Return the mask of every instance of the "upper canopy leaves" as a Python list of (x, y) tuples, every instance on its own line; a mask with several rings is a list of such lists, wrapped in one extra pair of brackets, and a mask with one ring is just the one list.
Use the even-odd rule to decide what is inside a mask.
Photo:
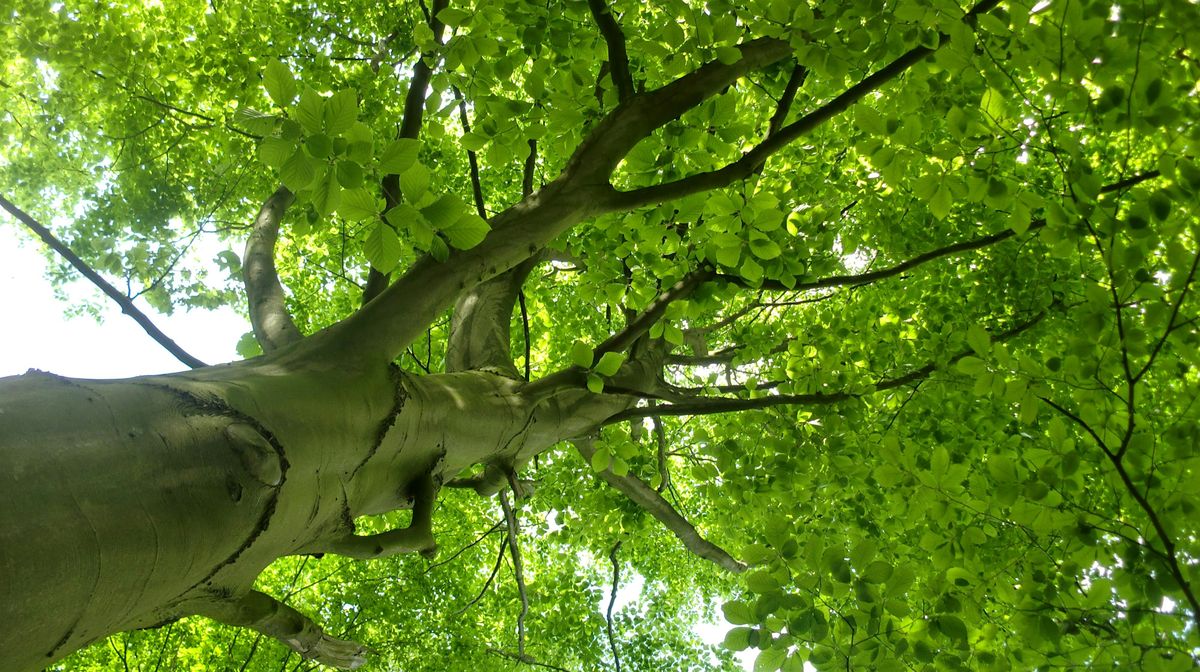
[[(0, 108), (7, 114), (0, 177), (6, 196), (44, 215), (70, 215), (61, 235), (95, 268), (144, 288), (158, 306), (234, 301), (232, 291), (174, 266), (192, 231), (213, 231), (233, 245), (264, 198), (283, 184), (296, 194), (275, 253), (296, 322), (309, 334), (355, 311), (366, 266), (408, 277), (378, 311), (394, 321), (406, 370), (438, 370), (446, 349), (445, 312), (465, 287), (544, 254), (521, 288), (523, 322), (512, 325), (512, 359), (538, 378), (574, 366), (596, 394), (644, 396), (633, 423), (605, 429), (588, 463), (563, 455), (538, 464), (538, 495), (524, 505), (534, 656), (571, 670), (611, 658), (597, 595), (615, 541), (643, 581), (640, 621), (617, 609), (618, 649), (626, 668), (708, 669), (712, 662), (691, 631), (692, 616), (722, 594), (730, 649), (757, 649), (755, 669), (877, 669), (1190, 668), (1195, 661), (1200, 420), (1197, 276), (1200, 113), (1197, 95), (1199, 14), (1190, 2), (1009, 2), (973, 15), (966, 3), (785, 0), (456, 4), (435, 14), (450, 30), (440, 46), (419, 7), (349, 1), (336, 3), (88, 4), (52, 8), (18, 1), (0, 37), (19, 48), (0, 65)], [(442, 548), (466, 548), (460, 559), (423, 574), (399, 560), (365, 565), (288, 559), (263, 580), (313, 603), (353, 605), (330, 615), (372, 642), (404, 641), (383, 655), (400, 667), (496, 668), (517, 610), (511, 589), (482, 589), (499, 542), (470, 543), (499, 516), (490, 503), (451, 496), (438, 513)], [(676, 505), (706, 537), (753, 567), (737, 585), (679, 557), (674, 540), (620, 494), (594, 486), (593, 470), (637, 481)], [(133, 656), (154, 656), (160, 638), (219, 639), (231, 658), (279, 668), (247, 641), (189, 622), (170, 633), (126, 635)], [(413, 66), (422, 51), (432, 72), (420, 138), (395, 139)], [(73, 660), (74, 669), (111, 667), (112, 650), (94, 649)], [(663, 302), (664, 293), (703, 270), (706, 279)], [(220, 665), (181, 648), (185, 668)], [(637, 366), (655, 369), (654, 385), (635, 387)], [(385, 195), (383, 176), (395, 174), (398, 192)]]

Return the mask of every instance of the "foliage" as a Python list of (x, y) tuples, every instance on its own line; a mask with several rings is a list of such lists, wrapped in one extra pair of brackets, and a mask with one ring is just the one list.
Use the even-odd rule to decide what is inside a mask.
[[(1194, 289), (1200, 240), (1200, 102), (1199, 10), (1190, 0), (1006, 2), (981, 13), (952, 0), (787, 0), (611, 2), (629, 57), (623, 69), (588, 2), (481, 1), (442, 8), (431, 23), (418, 3), (315, 2), (15, 3), (0, 26), (0, 41), (16, 47), (0, 65), (0, 182), (7, 197), (50, 219), (78, 255), (162, 308), (238, 302), (239, 245), (262, 201), (282, 183), (299, 199), (286, 216), (275, 258), (293, 316), (305, 334), (337, 322), (355, 309), (369, 269), (398, 274), (426, 253), (442, 261), (485, 240), (490, 227), (474, 206), (473, 164), (487, 217), (521, 201), (527, 163), (538, 188), (563, 171), (577, 146), (622, 99), (625, 73), (636, 92), (655, 90), (707, 63), (736, 64), (753, 38), (781, 38), (792, 57), (755, 70), (638, 142), (615, 170), (613, 186), (641, 197), (559, 235), (522, 289), (525, 320), (513, 320), (513, 361), (538, 377), (573, 364), (589, 371), (588, 388), (608, 393), (624, 354), (595, 349), (670, 286), (700, 268), (714, 275), (648, 329), (665, 350), (667, 394), (602, 432), (589, 465), (567, 450), (544, 455), (530, 471), (538, 491), (522, 504), (531, 656), (569, 670), (615, 664), (605, 632), (610, 549), (644, 581), (640, 600), (615, 615), (620, 664), (632, 669), (734, 668), (731, 650), (759, 649), (753, 669), (925, 669), (1190, 668), (1196, 665), (1199, 576), (1200, 308)], [(259, 580), (266, 588), (379, 650), (369, 669), (501, 669), (516, 646), (517, 596), (499, 544), (505, 533), (496, 503), (457, 492), (444, 496), (434, 519), (443, 555), (439, 561), (284, 558)], [(195, 618), (160, 629), (119, 635), (64, 662), (60, 669), (305, 669), (278, 645)], [(654, 519), (589, 473), (606, 469), (658, 486), (712, 540), (752, 567), (737, 578), (686, 554)], [(658, 197), (642, 190), (726, 167), (810, 117), (802, 140), (780, 144), (745, 179)], [(420, 138), (398, 137), (405, 93), (422, 53), (433, 72)], [(440, 319), (399, 361), (413, 373), (440, 369), (448, 325)], [(719, 598), (730, 629), (723, 650), (709, 650), (691, 630)], [(179, 256), (199, 239), (224, 241), (217, 272), (180, 267)], [(932, 53), (874, 81), (866, 78), (924, 47)], [(839, 109), (829, 103), (866, 79), (861, 95)], [(694, 397), (737, 399), (717, 410)], [(398, 174), (395, 199), (379, 187)]]

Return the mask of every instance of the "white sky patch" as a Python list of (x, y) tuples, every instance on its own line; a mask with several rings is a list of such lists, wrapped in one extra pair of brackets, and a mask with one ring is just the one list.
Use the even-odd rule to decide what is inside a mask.
[[(0, 221), (0, 310), (5, 316), (7, 325), (0, 333), (0, 376), (18, 375), (32, 367), (66, 376), (89, 378), (111, 378), (172, 372), (187, 368), (167, 352), (114, 304), (104, 298), (102, 324), (87, 316), (68, 318), (64, 315), (68, 305), (56, 299), (46, 277), (46, 265), (37, 243), (14, 227), (5, 215)], [(239, 337), (249, 329), (248, 323), (232, 309), (179, 311), (171, 316), (162, 316), (139, 300), (139, 306), (159, 328), (188, 352), (211, 365), (239, 359), (235, 349)], [(69, 284), (64, 290), (74, 300), (97, 296), (98, 291), (84, 279)]]

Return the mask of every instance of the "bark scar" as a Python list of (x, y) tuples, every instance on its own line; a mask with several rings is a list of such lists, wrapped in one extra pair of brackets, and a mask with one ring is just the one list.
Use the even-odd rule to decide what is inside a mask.
[(186, 409), (194, 410), (198, 415), (207, 414), (229, 419), (250, 426), (237, 434), (243, 434), (251, 430), (261, 437), (274, 453), (278, 463), (278, 480), (276, 485), (271, 488), (271, 494), (257, 523), (240, 545), (232, 554), (212, 568), (204, 577), (181, 593), (180, 597), (211, 581), (223, 569), (235, 563), (242, 554), (267, 530), (278, 504), (279, 495), (286, 482), (290, 464), (287, 458), (285, 449), (273, 433), (258, 420), (229, 405), (226, 401), (213, 395), (202, 395), (165, 384), (150, 383), (155, 387), (168, 391), (182, 400)]

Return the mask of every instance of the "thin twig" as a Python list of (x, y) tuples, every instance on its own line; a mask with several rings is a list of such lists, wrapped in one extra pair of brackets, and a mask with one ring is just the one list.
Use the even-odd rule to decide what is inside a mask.
[(506, 492), (502, 490), (498, 494), (508, 528), (508, 544), (511, 554), (515, 579), (521, 604), (521, 609), (518, 619), (518, 654), (523, 660), (525, 656), (525, 621), (528, 611), (528, 600), (523, 572), (523, 565), (519, 545), (519, 524), (514, 511), (508, 500)]
[(620, 672), (621, 665), (613, 627), (613, 611), (617, 596), (620, 574), (620, 565), (617, 558), (617, 554), (622, 545), (622, 541), (617, 541), (608, 555), (613, 567), (613, 576), (609, 602), (606, 613), (607, 633), (616, 672)]

